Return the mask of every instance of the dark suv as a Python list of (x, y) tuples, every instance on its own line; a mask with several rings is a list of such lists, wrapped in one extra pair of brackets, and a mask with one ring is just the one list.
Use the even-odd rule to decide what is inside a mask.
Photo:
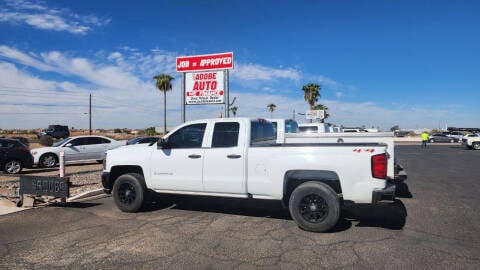
[(0, 165), (2, 170), (6, 173), (11, 174), (15, 174), (20, 173), (23, 168), (31, 168), (33, 164), (33, 157), (30, 152), (29, 148), (17, 140), (2, 138), (0, 138)]
[(47, 129), (44, 130), (38, 134), (37, 135), (38, 139), (39, 138), (47, 135), (57, 139), (70, 137), (68, 126), (56, 125), (49, 125)]

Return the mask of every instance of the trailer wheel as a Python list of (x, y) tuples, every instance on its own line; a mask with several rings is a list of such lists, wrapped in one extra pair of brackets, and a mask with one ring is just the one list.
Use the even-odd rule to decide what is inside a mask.
[(320, 232), (324, 232), (334, 227), (338, 221), (340, 216), (340, 201), (335, 191), (329, 186), (323, 183), (310, 181), (299, 185), (292, 193), (289, 202), (289, 209), (292, 217), (299, 227), (307, 231)]

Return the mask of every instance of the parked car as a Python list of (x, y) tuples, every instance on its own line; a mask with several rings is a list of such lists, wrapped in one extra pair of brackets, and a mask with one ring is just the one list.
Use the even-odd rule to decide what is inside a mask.
[(33, 164), (33, 158), (27, 146), (17, 140), (12, 139), (0, 138), (0, 165), (3, 171), (8, 174), (17, 174), (21, 172), (23, 168), (31, 168)]
[(469, 150), (470, 149), (480, 150), (480, 134), (468, 134), (470, 135), (466, 135), (463, 139), (462, 137), (462, 145), (466, 146)]
[(460, 141), (461, 140), (464, 135), (465, 137), (465, 133), (458, 131), (453, 131), (448, 134), (445, 134), (449, 137), (457, 138)]
[(159, 139), (158, 137), (148, 136), (142, 136), (144, 137), (139, 137), (133, 138), (131, 139), (126, 142), (127, 145), (142, 144), (148, 144), (157, 142)]
[(34, 158), (34, 164), (40, 167), (52, 167), (58, 164), (60, 152), (64, 150), (66, 162), (79, 161), (88, 161), (95, 160), (100, 163), (102, 162), (105, 156), (105, 152), (108, 150), (125, 145), (125, 141), (119, 141), (109, 138), (101, 136), (78, 136), (76, 137), (70, 137), (56, 143), (52, 147), (47, 147), (32, 149), (31, 152)]
[(43, 136), (47, 136), (47, 135), (57, 139), (64, 138), (68, 138), (70, 135), (69, 131), (68, 126), (58, 125), (49, 125), (47, 129), (45, 129), (36, 136), (39, 138)]
[(478, 133), (474, 133), (472, 134), (467, 134), (462, 137), (462, 139), (467, 139), (471, 137), (480, 137), (480, 134)]
[(434, 142), (451, 142), (449, 143), (459, 142), (459, 139), (454, 137), (450, 137), (444, 134), (440, 133), (436, 133), (429, 136), (429, 142), (433, 143)]

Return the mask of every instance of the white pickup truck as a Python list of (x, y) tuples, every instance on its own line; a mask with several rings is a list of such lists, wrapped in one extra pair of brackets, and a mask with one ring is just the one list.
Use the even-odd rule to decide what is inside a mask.
[(387, 181), (388, 160), (385, 145), (369, 143), (318, 144), (300, 143), (277, 143), (275, 129), (271, 122), (263, 120), (252, 120), (245, 118), (228, 118), (199, 120), (185, 123), (173, 130), (164, 138), (149, 146), (127, 146), (108, 151), (104, 164), (102, 183), (106, 192), (111, 193), (118, 208), (126, 212), (135, 212), (140, 210), (147, 198), (146, 194), (149, 190), (162, 193), (276, 200), (280, 200), (288, 207), (292, 217), (299, 227), (311, 231), (322, 232), (331, 229), (338, 221), (343, 202), (375, 204), (382, 200), (394, 200), (395, 186)]

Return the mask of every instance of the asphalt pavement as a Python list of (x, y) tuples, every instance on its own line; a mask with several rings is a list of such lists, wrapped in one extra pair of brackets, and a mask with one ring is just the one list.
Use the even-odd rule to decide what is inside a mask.
[(416, 145), (397, 146), (398, 162), (404, 165), (409, 177), (404, 183), (397, 186), (399, 198), (394, 203), (374, 207), (359, 205), (348, 207), (336, 227), (329, 233), (313, 233), (300, 230), (279, 203), (269, 201), (187, 197), (179, 196), (156, 196), (145, 212), (133, 214), (123, 213), (118, 210), (110, 197), (69, 204), (65, 207), (46, 207), (0, 216), (0, 268), (21, 269), (79, 268), (98, 269), (255, 269), (480, 269), (480, 222), (479, 199), (480, 151), (467, 150), (455, 144), (431, 145), (425, 150)]

